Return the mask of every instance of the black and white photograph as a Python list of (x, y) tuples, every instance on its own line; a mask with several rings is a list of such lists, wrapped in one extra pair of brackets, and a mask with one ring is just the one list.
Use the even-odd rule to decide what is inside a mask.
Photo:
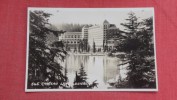
[(26, 65), (26, 79), (25, 90), (26, 92), (49, 91), (158, 91), (157, 75), (157, 71), (155, 41), (155, 25), (154, 8), (88, 8), (41, 8), (32, 7), (28, 8), (27, 31), (27, 42)]

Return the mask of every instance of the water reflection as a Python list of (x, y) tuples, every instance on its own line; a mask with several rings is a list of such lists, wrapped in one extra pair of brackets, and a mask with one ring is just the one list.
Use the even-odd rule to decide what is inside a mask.
[(74, 78), (75, 80), (75, 75), (76, 71), (78, 72), (81, 66), (82, 63), (87, 74), (87, 80), (90, 85), (93, 81), (97, 80), (97, 83), (99, 83), (98, 88), (99, 89), (104, 89), (108, 87), (109, 86), (108, 81), (112, 80), (116, 80), (116, 76), (118, 76), (120, 72), (119, 72), (118, 68), (119, 69), (117, 65), (120, 63), (119, 59), (115, 57), (102, 56), (98, 56), (82, 55), (78, 55), (70, 54), (70, 55), (66, 57), (66, 59), (63, 64), (64, 67), (67, 68), (67, 74), (69, 81), (69, 85), (72, 86), (73, 86)]

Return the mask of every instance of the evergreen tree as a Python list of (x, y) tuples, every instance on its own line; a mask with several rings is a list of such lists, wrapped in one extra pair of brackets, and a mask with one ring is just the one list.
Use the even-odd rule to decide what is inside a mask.
[(86, 51), (87, 53), (88, 49), (88, 40), (86, 39), (82, 40), (84, 41), (84, 51)]
[(96, 46), (94, 41), (93, 43), (93, 53), (97, 52), (96, 51)]
[(87, 52), (90, 52), (90, 45), (88, 44)]
[(129, 14), (129, 18), (127, 19), (128, 23), (121, 24), (126, 27), (125, 31), (123, 32), (127, 35), (126, 36), (123, 42), (122, 40), (121, 47), (121, 51), (123, 51), (127, 53), (127, 61), (124, 63), (127, 64), (128, 62), (127, 70), (128, 68), (127, 78), (128, 82), (127, 86), (131, 88), (155, 88), (155, 71), (154, 56), (153, 39), (152, 41), (153, 31), (153, 19), (151, 18), (145, 20), (141, 22), (139, 22), (138, 23), (137, 18), (133, 12), (132, 12), (130, 13)]
[(87, 76), (87, 75), (84, 68), (83, 64), (81, 64), (80, 73), (79, 71), (80, 79), (81, 82), (86, 82)]
[(78, 49), (79, 47), (79, 52), (83, 52), (84, 48), (84, 43), (83, 45), (84, 41), (82, 40), (79, 41)]
[(65, 68), (65, 75), (64, 73), (65, 77), (65, 82), (68, 82), (68, 75), (67, 77), (68, 72), (67, 65)]
[(77, 52), (77, 47), (75, 43), (74, 48), (74, 52)]
[[(61, 49), (58, 49), (52, 48), (46, 44), (46, 38), (47, 34), (51, 34), (52, 33), (57, 36), (57, 35), (63, 33), (60, 31), (52, 30), (46, 27), (46, 25), (50, 25), (48, 22), (48, 18), (52, 15), (41, 11), (30, 11), (30, 20), (29, 30), (30, 28), (29, 35), (29, 49), (28, 74), (28, 88), (47, 88), (45, 87), (32, 87), (31, 84), (33, 82), (43, 82), (47, 80), (48, 78), (48, 81), (62, 82), (64, 80), (64, 76), (62, 73), (62, 66), (58, 63), (55, 61), (55, 57), (58, 56), (62, 57), (63, 60), (64, 56), (60, 54), (66, 54), (66, 53), (62, 48), (61, 46)], [(49, 72), (50, 69), (50, 74)]]

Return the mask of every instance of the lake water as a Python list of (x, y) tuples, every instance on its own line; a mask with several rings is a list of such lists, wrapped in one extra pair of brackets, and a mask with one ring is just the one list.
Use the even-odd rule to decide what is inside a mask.
[(108, 81), (116, 81), (117, 78), (120, 74), (120, 69), (117, 65), (121, 63), (119, 59), (115, 57), (101, 56), (82, 55), (77, 55), (71, 54), (67, 56), (63, 64), (64, 67), (67, 68), (67, 74), (69, 81), (69, 85), (72, 86), (73, 86), (74, 78), (75, 80), (76, 70), (79, 74), (79, 70), (81, 67), (81, 63), (84, 67), (85, 71), (87, 74), (87, 78), (88, 83), (92, 83), (93, 81), (98, 80), (95, 82), (99, 83), (98, 85), (98, 89), (103, 89), (109, 87)]

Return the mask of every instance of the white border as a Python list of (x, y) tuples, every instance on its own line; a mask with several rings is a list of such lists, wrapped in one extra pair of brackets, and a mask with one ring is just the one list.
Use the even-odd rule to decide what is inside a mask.
[[(157, 62), (156, 58), (157, 60), (156, 53), (156, 45), (155, 30), (155, 17), (154, 8), (152, 7), (146, 7), (130, 8), (76, 8), (78, 9), (139, 9), (143, 8), (141, 9), (146, 8), (151, 9), (153, 13), (153, 31), (154, 45), (154, 49), (155, 65), (155, 69), (156, 73), (155, 71), (156, 77), (156, 89), (133, 89), (135, 88), (131, 89), (27, 89), (28, 72), (28, 63), (29, 47), (29, 16), (30, 18), (29, 13), (29, 11), (33, 9), (45, 9), (43, 8), (47, 9), (45, 8), (50, 9), (47, 7), (28, 7), (27, 14), (27, 45), (26, 49), (27, 47), (26, 54), (27, 54), (26, 57), (26, 72), (25, 87), (25, 92), (53, 92), (58, 91), (62, 92), (63, 91), (71, 91), (69, 92), (76, 91), (74, 92), (83, 91), (96, 91), (94, 92), (99, 91), (125, 91), (140, 92), (157, 92), (158, 90), (158, 82), (157, 67)], [(60, 8), (63, 9), (69, 9), (67, 8)], [(71, 8), (74, 9), (75, 9), (75, 8)], [(58, 7), (57, 9), (59, 9)]]
[(26, 71), (25, 84), (25, 92), (28, 92), (27, 86), (28, 74), (28, 62), (29, 48), (29, 18), (30, 20), (29, 15), (30, 8), (28, 8), (27, 11), (27, 42), (26, 46), (27, 44), (26, 51), (26, 55), (27, 53), (26, 58)]

